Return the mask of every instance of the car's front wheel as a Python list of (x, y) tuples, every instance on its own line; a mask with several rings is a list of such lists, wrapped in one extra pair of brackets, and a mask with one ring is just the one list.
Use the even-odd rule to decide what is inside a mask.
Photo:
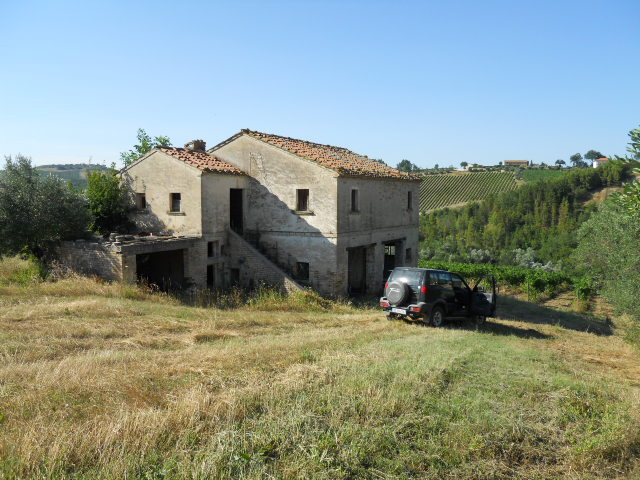
[(434, 307), (431, 312), (429, 316), (429, 324), (434, 327), (440, 327), (443, 325), (445, 316), (444, 311), (441, 307)]
[(475, 323), (478, 326), (484, 325), (486, 322), (486, 316), (482, 315), (477, 315), (474, 317)]

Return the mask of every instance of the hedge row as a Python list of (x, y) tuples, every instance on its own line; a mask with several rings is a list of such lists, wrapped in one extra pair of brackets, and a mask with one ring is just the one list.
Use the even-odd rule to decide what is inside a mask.
[(582, 299), (589, 297), (593, 292), (593, 284), (591, 280), (585, 277), (573, 277), (563, 272), (552, 272), (544, 270), (511, 266), (505, 266), (489, 264), (476, 264), (453, 262), (420, 261), (420, 267), (445, 270), (457, 273), (469, 280), (477, 280), (488, 274), (495, 276), (498, 285), (516, 288), (525, 287), (534, 292), (541, 292), (546, 291), (552, 293), (556, 292), (560, 287), (575, 288), (577, 296)]

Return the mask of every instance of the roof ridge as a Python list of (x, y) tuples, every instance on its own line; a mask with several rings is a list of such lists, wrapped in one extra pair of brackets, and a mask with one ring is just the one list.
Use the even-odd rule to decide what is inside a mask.
[(367, 155), (360, 154), (351, 150), (347, 148), (329, 144), (324, 144), (311, 141), (281, 135), (262, 132), (252, 130), (248, 129), (242, 129), (242, 132), (250, 134), (254, 133), (293, 141), (300, 142), (321, 147), (327, 147), (351, 153), (355, 155), (369, 159)]
[(240, 174), (244, 175), (245, 173), (237, 167), (205, 151), (195, 151), (189, 150), (183, 147), (165, 146), (158, 146), (153, 149), (162, 152), (176, 159), (205, 172), (232, 174)]
[(384, 178), (402, 180), (421, 180), (421, 176), (400, 171), (382, 162), (372, 159), (365, 155), (359, 154), (346, 148), (298, 139), (246, 129), (242, 129), (239, 133), (227, 140), (227, 142), (243, 134), (247, 135), (257, 140), (286, 151), (299, 157), (312, 161), (321, 166), (332, 169), (342, 175), (349, 176), (361, 176), (375, 178)]

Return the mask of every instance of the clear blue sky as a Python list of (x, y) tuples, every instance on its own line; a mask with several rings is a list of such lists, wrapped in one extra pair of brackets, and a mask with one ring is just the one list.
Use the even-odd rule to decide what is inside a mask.
[(0, 155), (23, 153), (32, 157), (35, 164), (116, 161), (120, 152), (132, 147), (139, 126), (153, 135), (168, 135), (176, 146), (198, 137), (212, 145), (245, 128), (343, 146), (394, 165), (404, 157), (421, 166), (458, 164), (463, 161), (491, 164), (508, 158), (551, 162), (593, 148), (608, 154), (625, 152), (628, 131), (640, 125), (640, 1), (351, 1), (239, 2), (0, 1)]

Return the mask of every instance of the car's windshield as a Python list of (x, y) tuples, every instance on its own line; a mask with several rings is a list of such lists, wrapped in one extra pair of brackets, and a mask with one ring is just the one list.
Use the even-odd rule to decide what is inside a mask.
[(394, 281), (399, 281), (408, 284), (412, 286), (416, 286), (421, 284), (423, 276), (423, 272), (419, 270), (394, 270), (391, 274), (388, 280), (389, 282)]

